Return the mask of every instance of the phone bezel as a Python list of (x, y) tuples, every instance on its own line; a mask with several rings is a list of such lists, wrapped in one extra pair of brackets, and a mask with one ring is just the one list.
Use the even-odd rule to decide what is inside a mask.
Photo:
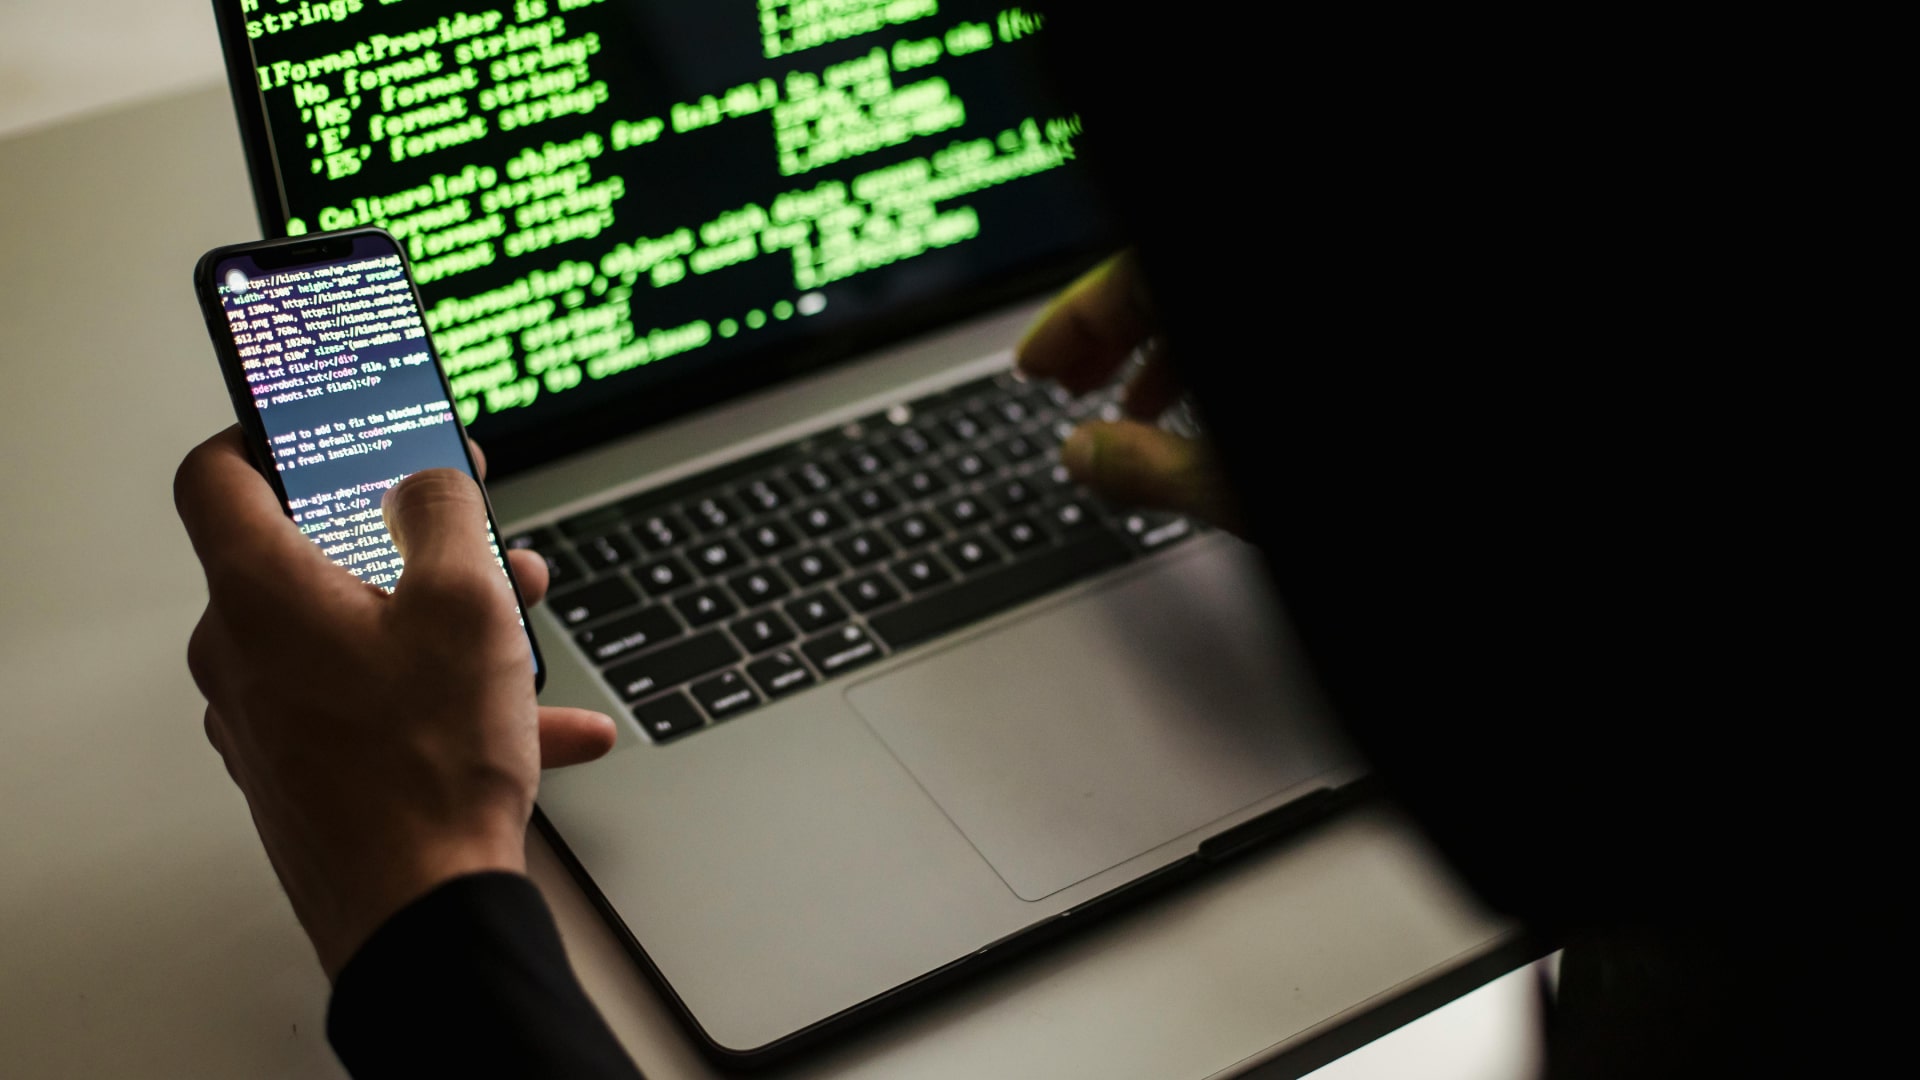
[[(244, 370), (215, 281), (216, 266), (230, 258), (248, 256), (264, 268), (281, 268), (350, 255), (357, 240), (367, 237), (384, 243), (398, 257), (417, 311), (426, 311), (404, 250), (392, 235), (378, 226), (226, 245), (210, 250), (199, 259), (193, 273), (195, 293), (219, 363), (227, 392), (257, 471), (269, 482), (290, 522), (292, 518), (288, 495), (273, 461), (264, 423), (247, 387)], [(509, 560), (503, 559), (533, 656), (536, 693), (544, 688), (547, 666), (527, 611), (527, 605)], [(456, 413), (453, 419), (470, 476), (481, 476), (464, 426)], [(430, 334), (422, 339), (433, 361), (433, 368), (449, 401), (453, 395)], [(479, 484), (491, 530), (505, 551), (505, 538), (498, 524), (483, 481)]]

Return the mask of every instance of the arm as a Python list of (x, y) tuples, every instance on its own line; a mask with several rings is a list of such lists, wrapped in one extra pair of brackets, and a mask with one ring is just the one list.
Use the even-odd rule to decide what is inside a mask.
[(484, 872), (449, 881), (393, 916), (358, 950), (338, 975), (328, 1017), (328, 1039), (355, 1080), (433, 1076), (543, 1076), (591, 1078), (636, 1078), (640, 1076), (581, 989), (567, 963), (555, 925), (537, 889), (522, 875)]

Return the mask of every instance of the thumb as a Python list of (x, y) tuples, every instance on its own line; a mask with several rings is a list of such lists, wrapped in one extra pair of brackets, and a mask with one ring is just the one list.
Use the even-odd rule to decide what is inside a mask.
[(1236, 505), (1206, 445), (1140, 421), (1125, 420), (1116, 422), (1087, 422), (1075, 430), (1061, 447), (1061, 459), (1074, 479), (1100, 496), (1120, 504), (1170, 510), (1190, 515), (1236, 533), (1241, 531)]
[(538, 715), (541, 768), (554, 768), (597, 760), (611, 750), (617, 739), (614, 721), (605, 714), (586, 709), (551, 706), (541, 706)]
[(384, 494), (381, 507), (389, 532), (404, 562), (403, 579), (416, 587), (431, 582), (454, 587), (472, 580), (478, 574), (499, 575), (488, 539), (486, 504), (477, 483), (461, 471), (444, 468), (412, 473)]

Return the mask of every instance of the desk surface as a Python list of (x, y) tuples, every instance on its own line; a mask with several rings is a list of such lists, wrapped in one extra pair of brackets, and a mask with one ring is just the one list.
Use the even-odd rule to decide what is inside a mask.
[[(0, 729), (0, 1075), (45, 1077), (339, 1077), (323, 1028), (327, 988), (254, 836), (244, 803), (200, 733), (201, 701), (184, 668), (185, 641), (203, 600), (201, 577), (170, 505), (171, 472), (187, 447), (232, 419), (189, 287), (189, 268), (204, 249), (257, 234), (235, 130), (224, 91), (205, 90), (0, 142), (0, 504), (0, 681), (9, 701)], [(1380, 810), (1353, 814), (961, 986), (771, 1077), (1202, 1077), (1233, 1074), (1299, 1047), (1385, 1001), (1491, 956), (1512, 940), (1509, 929), (1478, 910), (1407, 828)], [(583, 982), (642, 1069), (657, 1080), (711, 1075), (654, 992), (541, 841), (530, 845), (532, 871), (551, 901)]]

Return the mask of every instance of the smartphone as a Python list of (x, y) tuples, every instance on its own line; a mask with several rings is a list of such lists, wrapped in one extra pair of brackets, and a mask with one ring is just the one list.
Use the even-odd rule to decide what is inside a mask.
[[(216, 248), (199, 259), (194, 283), (236, 414), (261, 471), (274, 488), (291, 520), (334, 562), (375, 586), (392, 591), (403, 569), (380, 509), (383, 492), (411, 473), (436, 467), (452, 467), (478, 478), (465, 433), (425, 324), (424, 309), (401, 247), (385, 229), (364, 228)], [(488, 528), (495, 559), (511, 583), (512, 575), (489, 503)], [(545, 667), (535, 638), (521, 610), (538, 688), (544, 684)]]

